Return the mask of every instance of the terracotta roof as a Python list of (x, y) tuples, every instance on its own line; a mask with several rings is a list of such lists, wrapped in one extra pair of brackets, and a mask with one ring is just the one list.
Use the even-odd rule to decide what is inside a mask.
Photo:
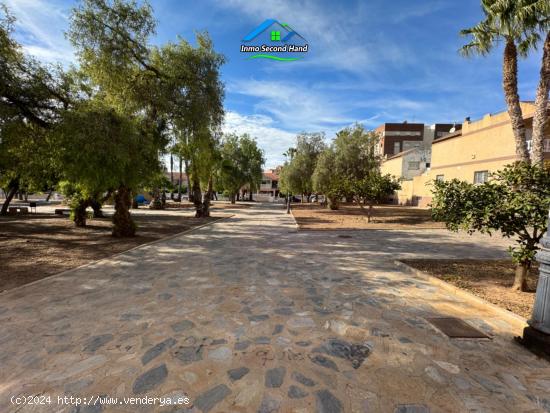
[(279, 176), (275, 173), (271, 171), (264, 171), (263, 173), (263, 177), (267, 179), (274, 180), (279, 180)]

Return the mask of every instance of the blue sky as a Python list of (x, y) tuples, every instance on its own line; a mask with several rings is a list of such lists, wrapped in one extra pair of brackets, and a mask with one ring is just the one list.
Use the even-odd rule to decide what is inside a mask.
[[(208, 30), (218, 51), (229, 59), (222, 71), (226, 89), (226, 131), (247, 132), (256, 138), (266, 153), (268, 168), (284, 161), (282, 153), (293, 143), (295, 135), (301, 131), (324, 132), (330, 140), (336, 131), (357, 121), (372, 129), (383, 122), (412, 121), (429, 123), (442, 122), (461, 122), (467, 115), (475, 119), (486, 113), (502, 111), (505, 107), (501, 86), (501, 48), (489, 56), (465, 59), (456, 52), (465, 40), (458, 35), (459, 29), (471, 26), (482, 18), (479, 0), (365, 0), (359, 1), (287, 0), (267, 1), (242, 0), (151, 0), (159, 26), (154, 43), (175, 41), (178, 34), (191, 41), (196, 30)], [(63, 36), (74, 1), (53, 0), (4, 0), (18, 19), (16, 35), (27, 51), (46, 61), (67, 64), (75, 59), (71, 47)], [(257, 59), (248, 61), (239, 51), (242, 37), (268, 17), (288, 23), (308, 40), (310, 51), (304, 59), (296, 62), (280, 62)], [(538, 79), (541, 52), (536, 52), (520, 63), (520, 95), (523, 100), (533, 100)]]

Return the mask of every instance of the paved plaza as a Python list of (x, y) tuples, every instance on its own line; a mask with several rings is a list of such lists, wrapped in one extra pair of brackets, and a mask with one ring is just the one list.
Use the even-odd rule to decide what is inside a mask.
[[(262, 205), (238, 211), (233, 217), (170, 239), (164, 240), (0, 294), (0, 412), (301, 412), (550, 412), (550, 364), (540, 360), (513, 342), (513, 336), (521, 334), (522, 320), (463, 296), (454, 295), (427, 280), (417, 279), (393, 263), (396, 258), (506, 258), (505, 240), (451, 233), (444, 230), (395, 231), (299, 232), (281, 205)], [(449, 339), (425, 319), (444, 316), (459, 317), (489, 335), (492, 339), (472, 340)], [(188, 395), (192, 406), (126, 405), (122, 398), (147, 396), (176, 399)], [(11, 396), (50, 395), (51, 405), (14, 405)], [(92, 405), (59, 405), (57, 396), (72, 396), (101, 401)]]

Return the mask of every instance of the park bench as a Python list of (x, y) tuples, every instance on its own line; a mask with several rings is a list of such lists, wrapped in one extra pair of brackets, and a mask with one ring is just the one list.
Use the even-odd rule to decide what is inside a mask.
[(26, 207), (16, 206), (12, 206), (8, 208), (8, 213), (9, 215), (22, 214), (28, 214), (28, 208)]

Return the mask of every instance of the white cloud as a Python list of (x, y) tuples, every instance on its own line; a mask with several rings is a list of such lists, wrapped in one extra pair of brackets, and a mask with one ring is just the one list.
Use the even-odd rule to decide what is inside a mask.
[(228, 92), (236, 93), (258, 98), (259, 102), (253, 106), (260, 113), (267, 113), (286, 128), (314, 131), (333, 129), (341, 125), (353, 122), (354, 118), (346, 113), (344, 102), (340, 102), (335, 98), (330, 98), (321, 92), (309, 89), (305, 86), (289, 82), (275, 81), (241, 80), (228, 83)]
[[(227, 0), (221, 3), (216, 1), (216, 5), (221, 5), (245, 14), (257, 25), (267, 18), (281, 19), (288, 23), (307, 39), (310, 45), (309, 57), (300, 62), (302, 66), (319, 66), (334, 69), (344, 70), (357, 74), (378, 70), (383, 63), (401, 61), (406, 55), (410, 64), (413, 54), (405, 53), (401, 45), (397, 45), (387, 38), (382, 38), (378, 35), (367, 39), (361, 29), (377, 16), (371, 14), (363, 15), (361, 20), (357, 20), (357, 14), (361, 12), (361, 2), (356, 6), (344, 5), (337, 2), (321, 5), (319, 1), (309, 0), (281, 0), (270, 2), (252, 2), (248, 0)], [(285, 71), (299, 65), (281, 66)]]
[(74, 60), (74, 52), (69, 42), (65, 39), (63, 31), (68, 26), (68, 14), (69, 10), (53, 1), (37, 0), (6, 0), (7, 6), (17, 19), (16, 26), (16, 35), (24, 50), (41, 60), (50, 63), (55, 63), (59, 62), (67, 64)]
[(281, 165), (284, 161), (284, 157), (282, 154), (286, 149), (294, 145), (295, 141), (296, 133), (283, 130), (274, 126), (274, 121), (270, 117), (262, 115), (242, 115), (233, 111), (226, 112), (225, 123), (223, 129), (224, 133), (248, 134), (256, 139), (260, 148), (265, 151), (266, 161), (266, 168), (272, 168)]

